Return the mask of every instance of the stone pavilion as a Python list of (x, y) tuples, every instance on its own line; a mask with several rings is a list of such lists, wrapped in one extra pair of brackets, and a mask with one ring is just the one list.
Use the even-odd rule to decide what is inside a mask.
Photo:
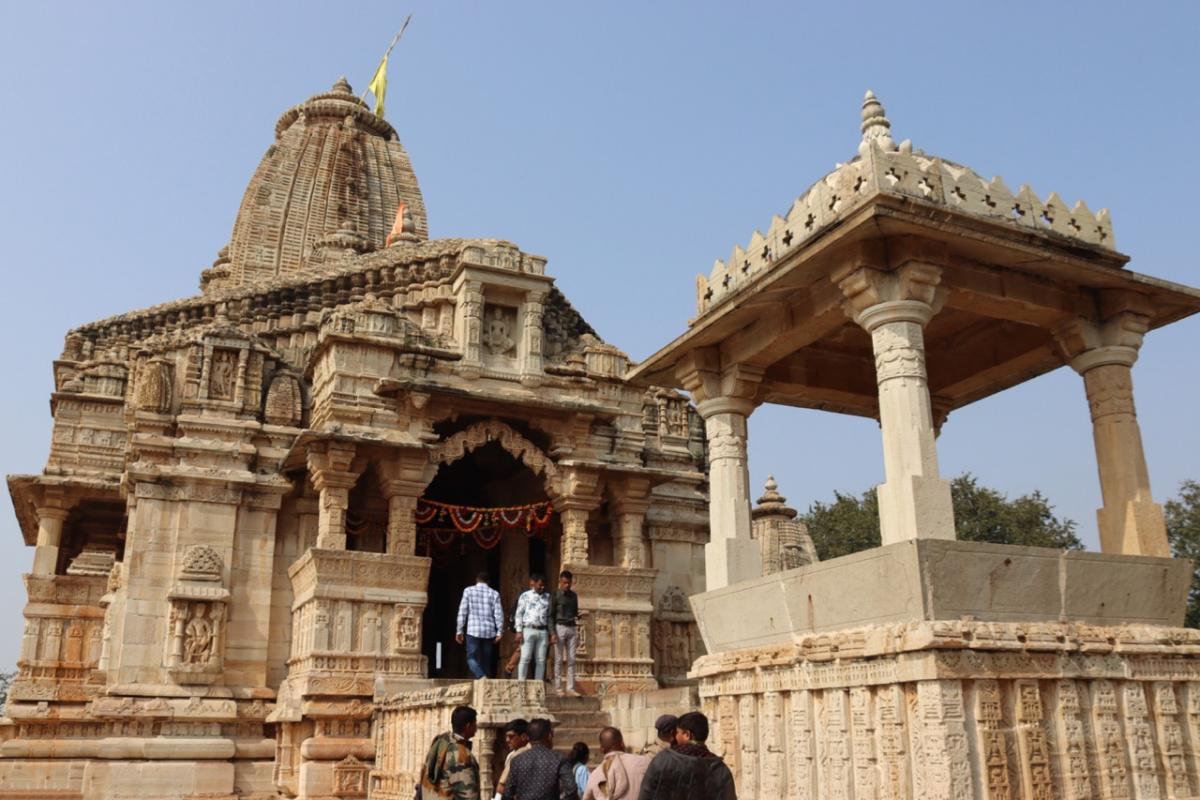
[[(693, 667), (704, 709), (718, 724), (712, 747), (731, 764), (743, 798), (1179, 798), (1200, 796), (1200, 631), (1181, 628), (1193, 564), (1170, 559), (1161, 507), (1153, 501), (1134, 404), (1132, 369), (1146, 333), (1200, 310), (1200, 291), (1135, 273), (1115, 245), (1109, 214), (986, 179), (968, 168), (894, 141), (883, 106), (869, 91), (863, 103), (859, 154), (814, 184), (788, 211), (697, 280), (697, 314), (684, 334), (630, 371), (630, 381), (688, 390), (708, 428), (711, 539), (706, 548), (707, 592), (691, 599), (708, 652)], [(1100, 554), (957, 542), (949, 486), (938, 474), (936, 437), (952, 410), (1064, 365), (1081, 374), (1092, 420), (1103, 507), (1098, 511)], [(745, 419), (764, 402), (874, 417), (881, 425), (885, 482), (878, 487), (882, 547), (762, 577), (747, 484)]]

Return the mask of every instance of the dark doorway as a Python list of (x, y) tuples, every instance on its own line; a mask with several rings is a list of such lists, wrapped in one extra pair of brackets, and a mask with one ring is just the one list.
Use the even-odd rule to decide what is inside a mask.
[[(508, 530), (497, 540), (442, 529), (436, 533), (423, 527), (419, 532), (418, 552), (432, 559), (427, 605), (423, 620), (423, 652), (428, 659), (430, 678), (470, 678), (464, 647), (454, 641), (457, 613), (463, 590), (474, 582), (478, 571), (487, 570), (490, 585), (499, 591), (504, 603), (506, 636), (501, 646), (497, 648), (489, 674), (495, 676), (512, 649), (511, 618), (518, 595), (525, 589), (531, 572), (545, 572), (550, 565), (548, 542), (557, 542), (560, 528), (556, 517), (541, 537), (518, 529)], [(486, 443), (454, 463), (444, 465), (426, 491), (424, 498), (443, 503), (488, 508), (523, 505), (548, 500), (540, 478), (496, 443)], [(479, 541), (486, 541), (490, 546), (485, 548)], [(438, 666), (439, 644), (441, 658)]]

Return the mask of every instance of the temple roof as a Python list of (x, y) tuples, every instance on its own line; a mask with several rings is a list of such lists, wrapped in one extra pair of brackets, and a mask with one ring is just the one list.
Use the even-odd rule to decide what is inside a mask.
[(1108, 252), (1122, 263), (1129, 259), (1116, 251), (1110, 214), (1106, 208), (1094, 214), (1082, 200), (1070, 207), (1053, 191), (1042, 201), (1027, 184), (1014, 193), (999, 175), (989, 180), (967, 167), (913, 148), (911, 140), (895, 144), (884, 108), (873, 92), (867, 91), (862, 105), (861, 124), (862, 138), (855, 156), (820, 179), (794, 201), (785, 217), (774, 216), (765, 235), (756, 229), (745, 246), (735, 246), (728, 260), (716, 260), (708, 276), (697, 276), (697, 317), (702, 316), (781, 260), (788, 253), (802, 248), (851, 216), (872, 198), (881, 195), (920, 201), (1017, 230), (1035, 232), (1067, 246), (1077, 245)]
[(743, 392), (752, 383), (754, 400), (875, 417), (879, 412), (872, 338), (851, 318), (845, 282), (856, 269), (887, 273), (909, 264), (919, 265), (936, 287), (938, 311), (923, 331), (929, 386), (936, 422), (953, 410), (1064, 365), (1069, 360), (1062, 344), (1063, 328), (1074, 320), (1101, 322), (1128, 311), (1145, 329), (1157, 328), (1200, 311), (1200, 290), (1136, 273), (1126, 268), (1129, 257), (1115, 250), (1108, 212), (1093, 213), (1081, 201), (1070, 209), (1053, 193), (1043, 202), (1026, 186), (1013, 194), (999, 177), (988, 181), (970, 169), (893, 142), (882, 104), (868, 91), (862, 111), (862, 136), (858, 156), (829, 173), (796, 200), (786, 218), (776, 216), (765, 236), (756, 230), (746, 247), (736, 247), (728, 261), (718, 261), (709, 277), (697, 277), (697, 314), (684, 333), (631, 370), (626, 378), (637, 384), (685, 388), (685, 376), (706, 372), (743, 376)]
[(408, 229), (404, 232), (421, 241), (429, 236), (424, 203), (410, 160), (393, 127), (385, 120), (375, 115), (342, 78), (331, 88), (284, 112), (275, 127), (275, 141), (268, 149), (246, 188), (229, 244), (201, 278), (206, 294), (243, 285), (268, 283), (309, 268), (312, 255), (324, 244), (363, 253), (382, 248), (401, 204), (405, 206)]

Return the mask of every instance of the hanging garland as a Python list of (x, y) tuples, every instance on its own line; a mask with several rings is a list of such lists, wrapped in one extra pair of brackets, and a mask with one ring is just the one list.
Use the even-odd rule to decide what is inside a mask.
[(431, 500), (420, 499), (414, 513), (415, 520), (421, 528), (419, 532), (426, 551), (431, 547), (442, 549), (450, 548), (461, 536), (469, 536), (483, 549), (490, 550), (499, 544), (505, 531), (522, 529), (530, 536), (543, 536), (553, 516), (553, 507), (549, 501), (517, 506), (485, 508), (445, 503)]

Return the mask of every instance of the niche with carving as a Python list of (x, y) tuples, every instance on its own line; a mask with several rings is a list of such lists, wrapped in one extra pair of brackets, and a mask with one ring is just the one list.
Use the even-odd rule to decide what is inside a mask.
[(223, 662), (224, 628), (229, 592), (222, 584), (224, 562), (216, 550), (206, 545), (194, 545), (185, 551), (176, 581), (168, 595), (170, 605), (166, 665), (172, 678), (182, 684), (208, 684), (216, 682), (222, 673)]

